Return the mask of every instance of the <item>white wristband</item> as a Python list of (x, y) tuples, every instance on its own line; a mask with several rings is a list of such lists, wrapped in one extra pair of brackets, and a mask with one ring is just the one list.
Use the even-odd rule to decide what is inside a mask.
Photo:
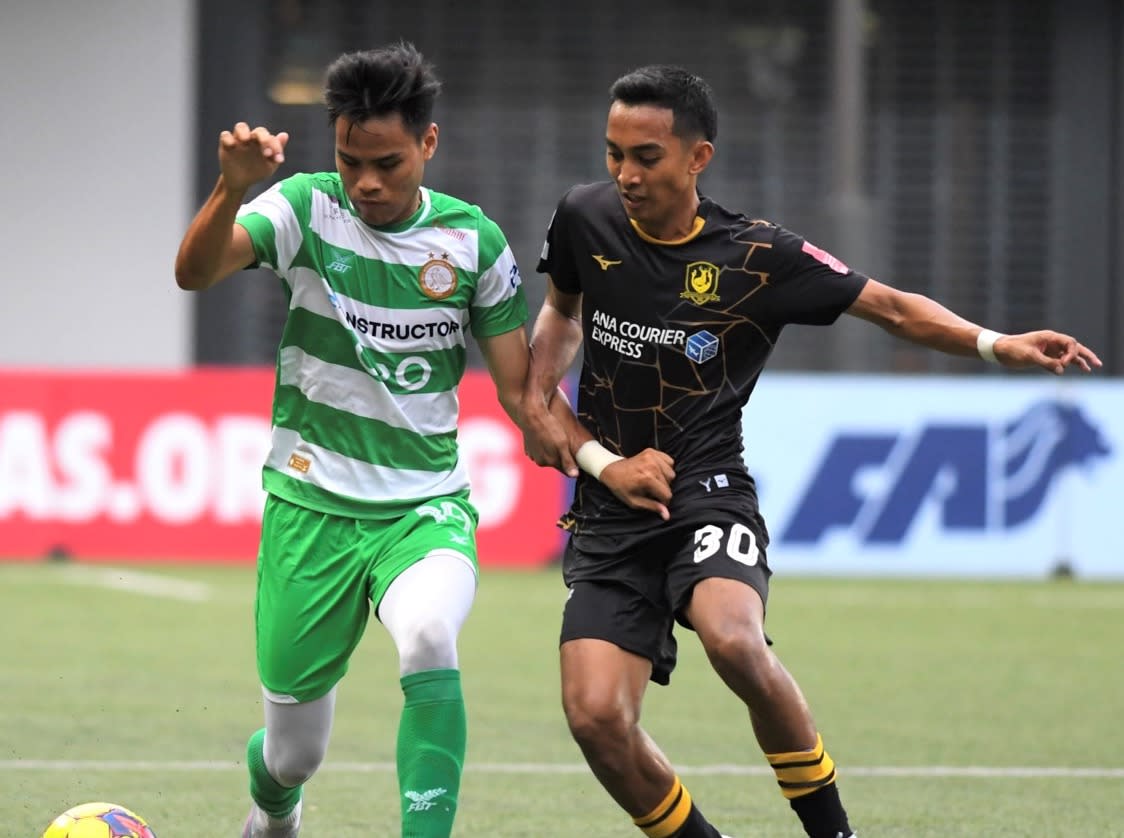
[(590, 439), (581, 445), (574, 456), (580, 468), (596, 479), (600, 479), (600, 475), (605, 467), (624, 458), (611, 452), (595, 440)]
[(993, 363), (999, 363), (994, 351), (994, 345), (998, 340), (1007, 335), (987, 329), (982, 329), (977, 336), (977, 349), (980, 356), (986, 361)]

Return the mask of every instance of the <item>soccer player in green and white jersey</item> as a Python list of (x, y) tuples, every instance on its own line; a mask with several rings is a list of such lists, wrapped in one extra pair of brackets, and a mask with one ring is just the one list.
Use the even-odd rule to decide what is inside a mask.
[(466, 333), (470, 328), (485, 357), (503, 407), (529, 437), (519, 403), (529, 363), (525, 326), (527, 312), (517, 265), (500, 229), (475, 206), (422, 186), (424, 167), (438, 146), (438, 127), (430, 120), (440, 85), (431, 67), (411, 44), (402, 44), (341, 56), (327, 71), (325, 97), (335, 135), (337, 172), (293, 175), (244, 205), (247, 189), (272, 175), (283, 161), (288, 135), (241, 123), (219, 137), (219, 182), (185, 234), (176, 262), (176, 282), (187, 290), (205, 289), (236, 270), (267, 265), (281, 278), (289, 305), (278, 356), (271, 450), (263, 470), (267, 499), (263, 517), (255, 611), (258, 672), (263, 686), (265, 726), (249, 738), (247, 758), (252, 806), (242, 835), (246, 838), (297, 836), (300, 827), (302, 787), (321, 764), (328, 744), (337, 687), (365, 628), (371, 604), (398, 648), (404, 703), (397, 737), (403, 837), (446, 838), (452, 831), (466, 743), (466, 720), (455, 644), (476, 589), (475, 513), (456, 439), (457, 387), (464, 372)]

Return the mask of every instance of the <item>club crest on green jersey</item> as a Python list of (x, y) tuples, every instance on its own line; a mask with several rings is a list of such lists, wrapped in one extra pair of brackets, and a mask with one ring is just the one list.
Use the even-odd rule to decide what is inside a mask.
[(456, 291), (458, 283), (456, 268), (447, 260), (448, 254), (443, 253), (440, 258), (432, 258), (423, 265), (419, 272), (419, 284), (422, 291), (429, 299), (440, 300), (447, 298)]
[(681, 298), (689, 300), (697, 305), (719, 301), (718, 288), (719, 268), (712, 263), (701, 261), (688, 264), (686, 268), (685, 289), (680, 295)]

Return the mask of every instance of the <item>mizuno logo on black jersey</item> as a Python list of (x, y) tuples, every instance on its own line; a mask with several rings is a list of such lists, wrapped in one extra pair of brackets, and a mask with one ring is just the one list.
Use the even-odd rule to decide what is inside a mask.
[(607, 271), (609, 267), (621, 264), (621, 260), (611, 260), (599, 254), (591, 254), (593, 259), (597, 262), (603, 271)]

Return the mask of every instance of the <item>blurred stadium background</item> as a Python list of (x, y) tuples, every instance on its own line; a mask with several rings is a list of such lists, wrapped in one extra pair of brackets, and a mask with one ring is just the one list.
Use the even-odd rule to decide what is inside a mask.
[[(357, 3), (346, 0), (108, 0), (93, 10), (59, 0), (6, 3), (0, 66), (12, 83), (3, 90), (4, 172), (13, 196), (4, 206), (7, 299), (0, 312), (0, 363), (130, 366), (270, 362), (281, 314), (274, 282), (244, 279), (194, 299), (168, 286), (168, 265), (185, 223), (214, 183), (216, 134), (240, 118), (293, 134), (285, 172), (332, 166), (330, 135), (316, 97), (323, 66), (341, 52), (406, 36), (435, 60), (447, 85), (438, 109), (443, 138), (429, 181), (483, 205), (505, 230), (530, 276), (553, 204), (567, 186), (603, 176), (602, 136), (607, 87), (619, 74), (642, 62), (685, 63), (712, 81), (721, 110), (719, 152), (702, 185), (714, 197), (805, 233), (858, 268), (907, 288), (936, 294), (971, 318), (1016, 331), (1046, 322), (1081, 334), (1120, 375), (1124, 361), (1121, 308), (1124, 81), (1121, 11), (1118, 0), (920, 0), (906, 4), (885, 0), (701, 0), (695, 3), (575, 0), (563, 4), (482, 2)], [(979, 365), (910, 349), (860, 327), (786, 336), (773, 368), (981, 372)], [(824, 351), (824, 340), (841, 342), (846, 351)], [(534, 305), (542, 290), (527, 282)]]
[[(1081, 334), (1120, 363), (1124, 340), (1107, 315), (1120, 309), (1121, 236), (1121, 29), (1119, 4), (1105, 0), (1004, 2), (865, 2), (861, 0), (709, 0), (697, 3), (581, 0), (528, 4), (516, 13), (504, 2), (395, 4), (289, 0), (274, 3), (202, 1), (199, 8), (196, 198), (212, 187), (214, 134), (242, 115), (291, 131), (296, 139), (289, 165), (295, 171), (331, 165), (331, 144), (317, 96), (322, 69), (336, 54), (403, 34), (435, 59), (447, 84), (438, 115), (443, 133), (431, 180), (486, 207), (506, 230), (527, 275), (533, 270), (549, 214), (565, 187), (603, 176), (603, 129), (607, 87), (618, 75), (643, 62), (683, 63), (712, 80), (720, 106), (719, 152), (703, 187), (717, 199), (803, 232), (869, 273), (938, 296), (971, 318), (1019, 331), (1048, 321)], [(281, 308), (252, 295), (276, 291), (276, 283), (243, 283), (200, 301), (195, 358), (209, 361), (270, 360)], [(883, 371), (977, 371), (979, 366), (903, 346), (861, 327), (830, 332), (840, 351), (824, 351), (824, 334), (787, 335), (776, 362), (778, 368)], [(541, 284), (529, 283), (533, 308), (541, 299)], [(256, 332), (244, 328), (265, 316)]]
[[(769, 618), (829, 731), (867, 835), (1123, 835), (1119, 646), (1124, 639), (1124, 533), (1115, 525), (1124, 493), (1124, 6), (1117, 0), (763, 0), (359, 3), (342, 0), (5, 1), (0, 18), (0, 167), (9, 191), (0, 211), (5, 260), (0, 279), (0, 717), (0, 833), (34, 836), (55, 813), (78, 801), (115, 796), (174, 835), (223, 835), (241, 810), (240, 747), (257, 718), (248, 615), (273, 358), (284, 308), (276, 279), (253, 271), (197, 296), (176, 289), (171, 268), (182, 231), (217, 177), (216, 135), (239, 119), (292, 133), (283, 174), (332, 167), (331, 137), (318, 99), (322, 68), (339, 53), (407, 37), (435, 62), (446, 87), (437, 109), (442, 141), (427, 184), (480, 204), (504, 229), (521, 264), (532, 312), (543, 300), (535, 265), (552, 207), (568, 185), (604, 177), (602, 136), (609, 83), (642, 62), (683, 63), (713, 83), (721, 112), (717, 155), (701, 185), (716, 200), (791, 227), (861, 271), (945, 302), (968, 318), (1008, 332), (1048, 326), (1078, 334), (1106, 363), (1094, 378), (1017, 374), (912, 348), (858, 322), (788, 330), (745, 416), (747, 451), (772, 531), (777, 590)], [(525, 463), (471, 346), (463, 436), (482, 516), (481, 549), (487, 577), (464, 643), (481, 699), (471, 705), (480, 774), (469, 774), (462, 835), (631, 834), (577, 761), (556, 708), (553, 653), (560, 585), (553, 563), (561, 542), (551, 524), (569, 487)], [(652, 699), (653, 724), (736, 835), (793, 835), (793, 823), (765, 778), (731, 779), (760, 769), (748, 743), (731, 750), (726, 727), (742, 720), (697, 656), (687, 653), (680, 690)], [(391, 717), (370, 720), (368, 695), (392, 704), (395, 682), (384, 639), (373, 635), (342, 721), (337, 771), (319, 779), (318, 823), (326, 834), (369, 835), (393, 830), (393, 780), (383, 764)], [(713, 706), (723, 728), (697, 720), (699, 706)], [(32, 565), (46, 555), (86, 562)]]

